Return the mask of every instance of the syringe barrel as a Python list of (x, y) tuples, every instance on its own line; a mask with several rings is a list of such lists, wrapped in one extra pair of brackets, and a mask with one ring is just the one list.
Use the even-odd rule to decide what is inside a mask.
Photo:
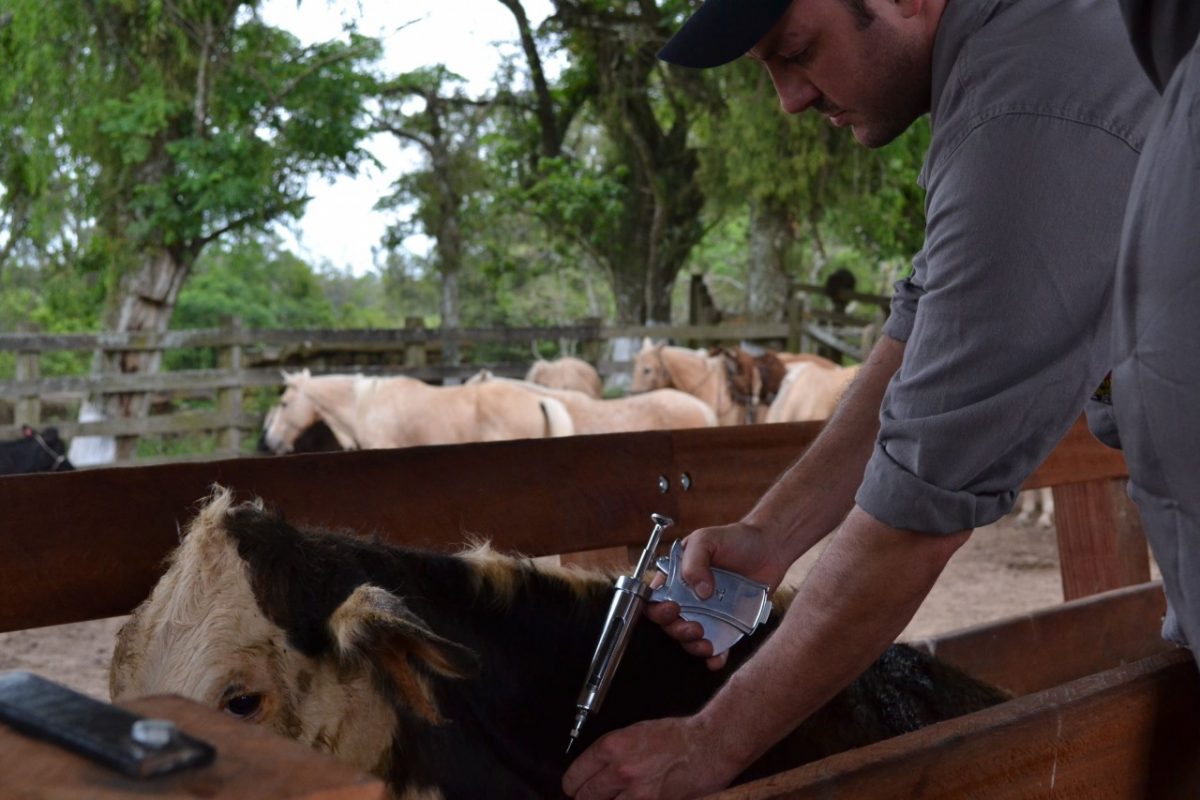
[(577, 708), (587, 710), (590, 714), (598, 711), (607, 693), (618, 665), (628, 646), (633, 630), (651, 590), (647, 585), (628, 576), (622, 576), (617, 579), (612, 599), (587, 676), (577, 701)]

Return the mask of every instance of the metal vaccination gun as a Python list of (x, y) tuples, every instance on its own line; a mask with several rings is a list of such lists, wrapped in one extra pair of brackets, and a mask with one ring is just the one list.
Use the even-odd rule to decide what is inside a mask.
[(680, 606), (680, 616), (701, 625), (706, 639), (713, 643), (713, 655), (719, 655), (768, 619), (770, 611), (769, 587), (729, 571), (713, 568), (714, 591), (706, 601), (698, 597), (682, 579), (680, 567), (683, 549), (681, 541), (674, 542), (669, 555), (654, 562), (658, 570), (664, 574), (665, 582), (654, 590), (642, 579), (654, 558), (663, 531), (674, 524), (672, 519), (652, 513), (654, 528), (632, 574), (619, 576), (615, 581), (613, 597), (585, 680), (576, 703), (577, 711), (567, 748), (570, 752), (590, 714), (598, 712), (647, 601), (674, 601)]

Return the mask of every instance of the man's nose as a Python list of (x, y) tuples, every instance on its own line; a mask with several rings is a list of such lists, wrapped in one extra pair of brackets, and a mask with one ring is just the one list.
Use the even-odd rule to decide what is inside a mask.
[(772, 73), (772, 77), (779, 100), (784, 111), (789, 114), (797, 114), (803, 112), (819, 100), (821, 94), (811, 82), (797, 75), (784, 75)]

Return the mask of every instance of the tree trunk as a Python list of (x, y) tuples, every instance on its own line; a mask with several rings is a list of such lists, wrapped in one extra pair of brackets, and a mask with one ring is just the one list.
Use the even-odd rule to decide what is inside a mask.
[[(123, 278), (111, 330), (118, 333), (139, 331), (159, 333), (167, 330), (180, 291), (195, 259), (173, 251), (157, 249), (145, 254), (141, 268)], [(153, 373), (158, 371), (162, 360), (162, 350), (106, 352), (106, 371), (125, 373)], [(147, 393), (107, 395), (103, 405), (106, 418), (144, 418), (148, 413), (151, 396)], [(117, 459), (133, 457), (137, 444), (138, 436), (122, 436), (117, 439)]]
[(764, 201), (753, 201), (750, 206), (749, 257), (746, 280), (746, 313), (751, 320), (773, 320), (780, 319), (787, 302), (788, 258), (793, 242), (790, 221), (784, 210)]

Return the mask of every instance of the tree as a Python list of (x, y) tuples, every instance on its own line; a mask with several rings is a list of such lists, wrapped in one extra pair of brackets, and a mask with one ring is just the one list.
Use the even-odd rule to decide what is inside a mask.
[[(415, 145), (423, 152), (426, 168), (405, 175), (397, 184), (393, 193), (379, 202), (379, 208), (396, 208), (407, 203), (416, 203), (415, 220), (436, 243), (436, 261), (442, 284), (440, 309), (443, 328), (461, 328), (460, 278), (464, 264), (469, 210), (472, 194), (484, 184), (484, 168), (478, 159), (479, 133), (487, 115), (488, 103), (472, 101), (463, 94), (460, 86), (462, 79), (440, 65), (399, 76), (382, 88), (383, 105), (375, 124), (376, 129), (392, 133), (404, 143)], [(401, 224), (390, 232), (391, 246), (396, 246), (411, 226)], [(444, 358), (450, 363), (458, 362), (457, 342), (449, 340)]]
[[(712, 215), (742, 213), (749, 204), (748, 252), (745, 280), (745, 309), (751, 317), (776, 317), (784, 307), (788, 277), (815, 281), (834, 258), (833, 249), (853, 248), (853, 261), (910, 258), (923, 243), (923, 194), (915, 181), (929, 140), (928, 124), (922, 120), (889, 146), (873, 152), (858, 145), (847, 131), (836, 130), (817, 114), (786, 115), (779, 107), (770, 78), (760, 66), (743, 60), (716, 72), (724, 101), (721, 112), (705, 117), (697, 132), (701, 141), (702, 178)], [(808, 264), (807, 274), (800, 273), (801, 264)]]
[[(512, 130), (531, 141), (529, 163), (513, 159), (512, 170), (543, 219), (585, 250), (607, 274), (616, 300), (617, 317), (624, 322), (669, 321), (672, 286), (679, 271), (702, 232), (699, 216), (705, 202), (695, 177), (699, 159), (688, 138), (697, 105), (705, 91), (705, 79), (694, 72), (665, 67), (655, 57), (675, 16), (652, 1), (612, 3), (595, 0), (555, 0), (555, 13), (541, 31), (543, 43), (555, 38), (572, 60), (553, 87), (546, 76), (538, 40), (519, 0), (500, 0), (514, 15), (528, 67), (530, 87)], [(574, 150), (568, 146), (573, 126), (583, 141), (598, 146)], [(601, 127), (603, 138), (586, 135), (588, 125)], [(678, 13), (680, 4), (667, 1), (664, 5)]]
[[(160, 0), (137, 3), (111, 0), (8, 0), (9, 23), (0, 31), (0, 125), (7, 147), (0, 155), (0, 176), (6, 181), (0, 211), (14, 219), (54, 220), (50, 207), (61, 196), (50, 190), (69, 164), (88, 227), (78, 241), (80, 264), (103, 275), (109, 289), (108, 328), (117, 331), (162, 331), (167, 327), (182, 287), (204, 247), (226, 235), (298, 215), (305, 202), (305, 180), (313, 173), (353, 172), (367, 155), (359, 145), (366, 132), (363, 105), (375, 85), (366, 68), (379, 54), (378, 42), (350, 33), (348, 42), (333, 41), (303, 48), (291, 35), (263, 24), (254, 13), (258, 2), (237, 0)], [(126, 372), (157, 370), (160, 354), (123, 354), (112, 366)], [(123, 415), (145, 414), (132, 397), (114, 397), (107, 411)]]

